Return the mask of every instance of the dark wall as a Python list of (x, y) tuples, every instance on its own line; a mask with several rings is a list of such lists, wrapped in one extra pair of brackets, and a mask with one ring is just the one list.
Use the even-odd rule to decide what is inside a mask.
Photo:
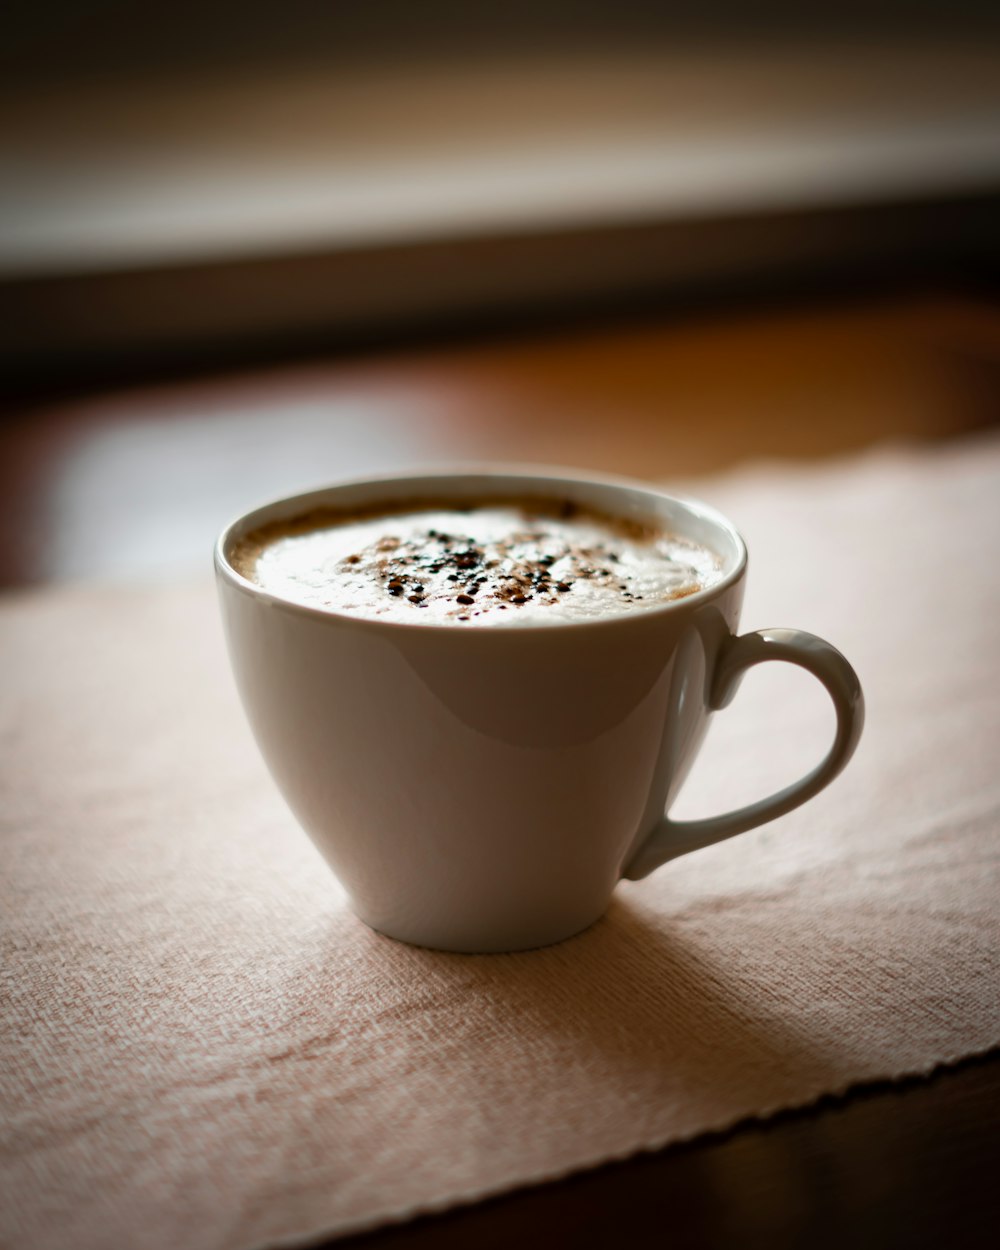
[(1000, 33), (1000, 5), (958, 0), (840, 0), (835, 4), (819, 5), (783, 0), (749, 4), (742, 0), (720, 0), (686, 5), (640, 0), (507, 0), (500, 4), (471, 4), (466, 0), (284, 0), (279, 4), (248, 0), (182, 0), (152, 5), (126, 0), (14, 0), (5, 7), (0, 54), (0, 74), (9, 86), (27, 81), (175, 72), (206, 67), (294, 62), (490, 54), (527, 50), (550, 51), (623, 43), (678, 40), (844, 38), (876, 39), (904, 35)]

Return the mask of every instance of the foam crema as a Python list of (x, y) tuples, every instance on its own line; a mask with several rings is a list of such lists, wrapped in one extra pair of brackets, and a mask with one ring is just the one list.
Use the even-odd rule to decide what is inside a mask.
[(650, 609), (713, 585), (722, 577), (721, 561), (713, 551), (648, 523), (610, 516), (562, 500), (492, 500), (468, 506), (416, 504), (348, 514), (319, 510), (263, 527), (238, 540), (228, 557), (236, 571), (272, 595), (297, 604), (368, 619), (421, 624), (453, 624), (458, 627), (579, 622)]

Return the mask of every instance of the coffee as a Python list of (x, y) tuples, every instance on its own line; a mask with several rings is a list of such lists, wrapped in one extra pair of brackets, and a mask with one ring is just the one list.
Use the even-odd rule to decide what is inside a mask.
[[(812, 635), (784, 628), (736, 635), (747, 572), (746, 547), (730, 523), (707, 507), (629, 482), (570, 478), (508, 468), (496, 473), (460, 470), (348, 483), (270, 505), (233, 522), (215, 544), (215, 567), (225, 633), (243, 705), (272, 775), (301, 823), (340, 878), (359, 917), (381, 933), (425, 947), (467, 952), (528, 950), (578, 934), (602, 915), (620, 878), (639, 879), (662, 864), (782, 815), (819, 792), (847, 764), (863, 724), (863, 702), (856, 675), (839, 652)], [(838, 731), (828, 756), (799, 781), (734, 812), (679, 823), (665, 813), (693, 764), (713, 712), (727, 705), (746, 669), (774, 660), (793, 663), (816, 676), (833, 699)]]
[(609, 516), (562, 500), (490, 500), (467, 507), (420, 503), (358, 514), (315, 512), (264, 527), (238, 541), (229, 559), (240, 574), (283, 600), (355, 616), (399, 622), (469, 625), (568, 623), (656, 607), (714, 584), (721, 576), (721, 560), (708, 549), (648, 523)]

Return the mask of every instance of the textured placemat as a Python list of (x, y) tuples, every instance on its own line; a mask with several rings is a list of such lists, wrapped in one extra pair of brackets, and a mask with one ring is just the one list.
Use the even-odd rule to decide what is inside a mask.
[[(0, 1235), (22, 1247), (246, 1247), (352, 1229), (544, 1178), (809, 1101), (861, 1081), (921, 1072), (1000, 1043), (998, 880), (1000, 701), (1000, 441), (988, 439), (950, 451), (882, 453), (820, 470), (760, 470), (701, 486), (747, 533), (753, 560), (744, 626), (796, 625), (826, 635), (856, 663), (868, 696), (869, 724), (856, 760), (830, 790), (792, 816), (621, 887), (608, 917), (583, 936), (542, 953), (470, 958), (411, 949), (369, 932), (345, 910), (337, 885), (275, 795), (245, 728), (226, 665), (211, 587), (135, 589), (78, 588), (9, 597), (0, 613), (2, 676), (3, 1135)], [(821, 753), (832, 726), (823, 696), (802, 673), (773, 666), (751, 673), (732, 708), (719, 716), (678, 815), (710, 814), (788, 781)]]

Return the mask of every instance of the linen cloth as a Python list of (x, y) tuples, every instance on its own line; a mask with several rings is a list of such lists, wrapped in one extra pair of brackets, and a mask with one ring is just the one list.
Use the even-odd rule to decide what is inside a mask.
[[(1000, 439), (989, 437), (947, 448), (887, 450), (821, 468), (761, 467), (698, 485), (698, 493), (728, 512), (748, 538), (752, 559), (743, 628), (794, 625), (826, 636), (855, 663), (867, 694), (868, 724), (855, 760), (829, 790), (792, 815), (620, 886), (608, 916), (584, 935), (547, 950), (510, 956), (459, 956), (411, 948), (372, 933), (348, 912), (338, 885), (276, 795), (244, 723), (227, 665), (211, 586), (75, 587), (12, 595), (2, 605), (2, 1162), (0, 1239), (12, 1247), (234, 1248), (308, 1241), (541, 1180), (844, 1091), (856, 1083), (923, 1072), (1000, 1044), (998, 812), (1000, 808)], [(800, 671), (771, 664), (750, 673), (732, 707), (720, 714), (676, 814), (712, 814), (770, 791), (808, 768), (828, 745), (833, 719), (822, 690)]]

